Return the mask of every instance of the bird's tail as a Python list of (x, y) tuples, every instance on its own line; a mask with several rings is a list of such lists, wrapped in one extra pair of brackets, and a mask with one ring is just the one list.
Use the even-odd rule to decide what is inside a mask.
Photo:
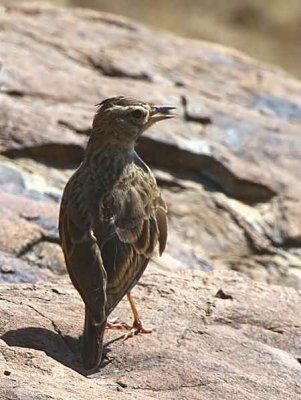
[(105, 330), (106, 325), (106, 321), (100, 324), (95, 324), (90, 316), (87, 306), (85, 312), (85, 321), (84, 330), (82, 338), (81, 352), (83, 364), (86, 370), (91, 370), (96, 369), (100, 364), (102, 359), (103, 347), (103, 338)]

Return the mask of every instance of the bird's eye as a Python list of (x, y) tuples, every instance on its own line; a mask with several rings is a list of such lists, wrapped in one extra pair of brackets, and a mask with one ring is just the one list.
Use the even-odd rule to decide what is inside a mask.
[(132, 110), (131, 114), (134, 119), (141, 119), (144, 115), (143, 111), (138, 109), (137, 109), (133, 111)]

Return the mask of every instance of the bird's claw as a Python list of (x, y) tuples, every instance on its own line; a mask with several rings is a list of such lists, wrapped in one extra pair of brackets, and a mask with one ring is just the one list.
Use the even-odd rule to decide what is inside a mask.
[(131, 326), (125, 322), (121, 321), (120, 322), (118, 317), (117, 317), (110, 321), (107, 321), (106, 325), (106, 329), (114, 329), (119, 330), (124, 329), (128, 330), (132, 329), (132, 326)]
[(123, 341), (125, 341), (130, 338), (140, 333), (144, 334), (148, 334), (152, 333), (152, 329), (148, 329), (144, 327), (140, 318), (136, 318), (133, 323), (133, 325), (129, 325), (129, 324), (123, 321), (119, 321), (119, 317), (117, 317), (110, 321), (107, 321), (106, 328), (107, 329), (123, 330), (121, 329), (128, 330), (128, 331), (123, 337)]
[(139, 319), (135, 319), (133, 325), (130, 330), (129, 332), (124, 335), (123, 341), (125, 341), (130, 338), (134, 336), (140, 334), (138, 333), (148, 334), (152, 333), (152, 329), (143, 328), (145, 327), (142, 325), (142, 321)]
[(138, 334), (138, 331), (134, 328), (131, 329), (131, 330), (124, 335), (123, 340), (124, 341), (125, 341), (130, 338), (133, 337)]

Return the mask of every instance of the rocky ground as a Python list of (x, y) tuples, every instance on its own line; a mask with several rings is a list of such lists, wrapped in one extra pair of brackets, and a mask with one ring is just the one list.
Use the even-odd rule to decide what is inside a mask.
[[(1, 288), (0, 307), (2, 324), (0, 398), (41, 399), (91, 398), (105, 393), (106, 398), (137, 398), (222, 399), (278, 399), (301, 398), (300, 380), (301, 232), (301, 188), (299, 174), (301, 151), (301, 83), (280, 70), (266, 66), (236, 51), (208, 43), (183, 39), (153, 31), (123, 18), (86, 10), (66, 10), (34, 4), (16, 4), (3, 1), (0, 10), (0, 271)], [(170, 236), (166, 255), (152, 264), (136, 291), (148, 323), (157, 327), (155, 334), (109, 344), (109, 364), (92, 379), (87, 379), (79, 368), (77, 338), (81, 331), (82, 309), (77, 295), (67, 282), (57, 229), (57, 216), (62, 187), (81, 160), (97, 102), (120, 93), (159, 103), (176, 104), (179, 118), (157, 126), (142, 137), (137, 150), (153, 168), (169, 206)], [(255, 284), (246, 277), (227, 270), (240, 271), (262, 283)], [(125, 302), (119, 309), (120, 314), (129, 318)], [(107, 340), (115, 338), (110, 332)]]
[[(78, 344), (75, 338), (81, 333), (83, 308), (81, 301), (69, 283), (32, 285), (2, 284), (1, 289), (0, 304), (1, 308), (0, 347), (0, 399), (66, 399), (70, 400), (98, 398), (113, 399), (186, 399), (197, 400), (205, 398), (209, 400), (301, 399), (301, 388), (300, 317), (301, 295), (292, 288), (268, 287), (230, 272), (209, 274), (202, 272), (163, 273), (152, 265), (136, 289), (135, 293), (146, 324), (156, 329), (151, 335), (140, 335), (126, 341), (116, 340), (121, 334), (110, 331), (107, 335), (107, 365), (98, 373), (87, 377), (78, 360)], [(125, 299), (113, 314), (129, 321), (129, 308)]]

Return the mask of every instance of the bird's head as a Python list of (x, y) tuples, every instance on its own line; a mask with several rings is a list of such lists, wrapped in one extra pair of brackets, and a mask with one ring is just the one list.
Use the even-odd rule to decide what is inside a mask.
[(98, 109), (93, 121), (93, 134), (99, 136), (99, 139), (104, 143), (115, 146), (128, 147), (134, 146), (135, 142), (142, 133), (156, 122), (174, 117), (174, 115), (169, 113), (176, 108), (168, 105), (157, 106), (130, 98), (121, 96), (119, 97), (113, 97), (105, 100), (98, 105)]

